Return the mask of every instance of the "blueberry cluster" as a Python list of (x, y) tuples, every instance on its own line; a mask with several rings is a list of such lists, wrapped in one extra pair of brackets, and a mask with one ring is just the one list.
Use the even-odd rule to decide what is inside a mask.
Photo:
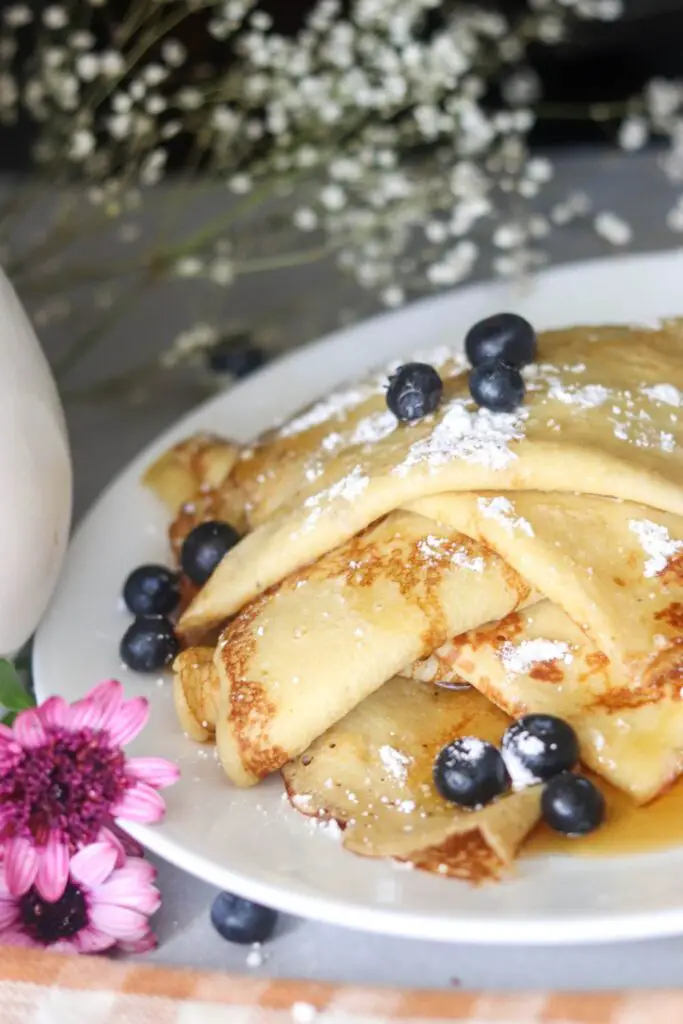
[[(169, 665), (178, 653), (179, 647), (172, 619), (180, 600), (180, 574), (161, 565), (147, 564), (136, 569), (128, 576), (123, 589), (123, 597), (126, 607), (135, 617), (120, 642), (120, 656), (127, 666), (137, 672), (157, 672)], [(206, 582), (226, 553), (239, 539), (239, 533), (227, 522), (209, 521), (200, 524), (189, 533), (182, 546), (180, 557), (182, 573), (193, 583), (200, 586)]]
[(522, 404), (526, 391), (521, 371), (522, 367), (533, 362), (537, 351), (537, 338), (533, 328), (523, 317), (510, 313), (500, 313), (487, 318), (474, 325), (468, 332), (465, 339), (465, 351), (472, 367), (469, 380), (470, 392), (476, 404), (493, 412), (512, 412)]
[(476, 737), (461, 737), (446, 745), (437, 756), (433, 771), (435, 788), (443, 798), (462, 807), (473, 808), (484, 806), (508, 791), (513, 783), (525, 785), (544, 784), (541, 802), (542, 815), (551, 828), (568, 835), (581, 835), (589, 833), (599, 826), (604, 816), (604, 797), (589, 779), (573, 772), (579, 757), (579, 744), (573, 728), (563, 720), (551, 715), (531, 714), (523, 717), (509, 727), (503, 737), (500, 750), (491, 744)]

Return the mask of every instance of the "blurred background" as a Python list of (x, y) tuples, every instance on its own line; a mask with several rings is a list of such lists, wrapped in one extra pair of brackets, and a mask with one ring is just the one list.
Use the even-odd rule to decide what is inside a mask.
[[(655, 76), (677, 77), (683, 73), (683, 0), (622, 0), (623, 13), (617, 22), (575, 22), (565, 38), (550, 50), (543, 46), (531, 47), (528, 62), (539, 74), (546, 101), (559, 104), (584, 104), (593, 102), (623, 100), (637, 93)], [(533, 130), (533, 144), (541, 146), (601, 145), (615, 135), (603, 124), (597, 124), (580, 112), (567, 111), (556, 117), (547, 116)], [(3, 170), (26, 169), (30, 164), (30, 144), (35, 134), (27, 118), (22, 118), (17, 126), (5, 127), (0, 138), (0, 166)], [(276, 27), (286, 33), (295, 33), (316, 0), (264, 0), (259, 6), (272, 15)], [(177, 31), (197, 63), (217, 55), (199, 24), (209, 16), (198, 12)], [(120, 22), (131, 5), (129, 0), (107, 0), (105, 7), (109, 24)], [(524, 0), (491, 0), (485, 6), (510, 14), (524, 8)], [(31, 0), (30, 6), (37, 11), (49, 5), (41, 0)], [(14, 0), (0, 0), (0, 11), (15, 6)], [(30, 44), (27, 37), (23, 42), (25, 50)]]
[(142, 443), (203, 397), (249, 374), (278, 353), (372, 314), (466, 282), (500, 276), (524, 286), (549, 263), (678, 246), (683, 228), (683, 0), (276, 0), (0, 0), (0, 261), (30, 313), (57, 377), (75, 440), (79, 510)]

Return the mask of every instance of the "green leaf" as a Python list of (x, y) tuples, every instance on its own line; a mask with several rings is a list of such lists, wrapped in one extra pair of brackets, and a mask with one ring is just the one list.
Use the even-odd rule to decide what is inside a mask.
[(8, 660), (0, 659), (0, 705), (11, 712), (17, 712), (35, 705), (35, 701), (22, 685), (12, 664)]
[(17, 713), (12, 711), (5, 714), (1, 720), (2, 724), (11, 727), (14, 723)]

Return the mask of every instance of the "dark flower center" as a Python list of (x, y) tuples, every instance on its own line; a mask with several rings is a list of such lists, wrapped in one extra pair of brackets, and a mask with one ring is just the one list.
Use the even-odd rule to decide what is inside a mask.
[(71, 938), (88, 925), (88, 917), (86, 899), (81, 890), (70, 881), (61, 899), (53, 903), (45, 901), (33, 886), (21, 899), (19, 904), (21, 920), (25, 930), (32, 939), (46, 945), (52, 944), (60, 940)]
[(112, 806), (119, 800), (130, 783), (125, 774), (125, 757), (121, 750), (109, 746), (106, 734), (88, 729), (71, 732), (55, 732), (43, 746), (25, 752), (18, 764), (0, 780), (0, 839), (28, 835), (37, 843), (45, 843), (51, 830), (58, 830), (73, 849), (96, 840), (102, 827), (110, 821)]

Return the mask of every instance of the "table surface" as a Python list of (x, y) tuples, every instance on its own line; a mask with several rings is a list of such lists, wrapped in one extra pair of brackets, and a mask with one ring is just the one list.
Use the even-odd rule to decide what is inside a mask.
[[(683, 939), (578, 947), (518, 948), (450, 945), (375, 936), (283, 917), (274, 939), (264, 947), (262, 964), (248, 966), (248, 949), (226, 943), (211, 928), (208, 913), (215, 890), (168, 865), (159, 862), (159, 883), (165, 900), (156, 920), (161, 946), (148, 958), (163, 963), (229, 970), (273, 977), (296, 977), (362, 984), (484, 988), (604, 988), (673, 986), (679, 984)], [(110, 479), (138, 450), (200, 399), (198, 388), (174, 382), (148, 401), (131, 407), (115, 401), (67, 405), (76, 477), (76, 514), (79, 518)], [(664, 185), (653, 154), (627, 158), (606, 154), (587, 154), (560, 161), (553, 189), (558, 197), (572, 189), (590, 189), (598, 209), (608, 209), (628, 218), (634, 228), (633, 252), (675, 246), (681, 241), (666, 230), (664, 218), (676, 195)], [(301, 312), (287, 318), (276, 344), (285, 346), (309, 339), (338, 325), (346, 310), (363, 316), (371, 311), (370, 302), (341, 281), (329, 266), (281, 273), (232, 295), (229, 320), (236, 324), (249, 323), (252, 309), (259, 308), (262, 321), (285, 307), (292, 292), (301, 296)], [(156, 354), (185, 325), (199, 318), (206, 298), (199, 287), (192, 295), (176, 285), (153, 294), (127, 321), (114, 327), (106, 346), (74, 377), (82, 385), (103, 372), (122, 372), (142, 357)], [(556, 262), (610, 253), (610, 249), (584, 222), (550, 239), (549, 248)], [(49, 356), (64, 346), (63, 330), (47, 328), (42, 335)]]

